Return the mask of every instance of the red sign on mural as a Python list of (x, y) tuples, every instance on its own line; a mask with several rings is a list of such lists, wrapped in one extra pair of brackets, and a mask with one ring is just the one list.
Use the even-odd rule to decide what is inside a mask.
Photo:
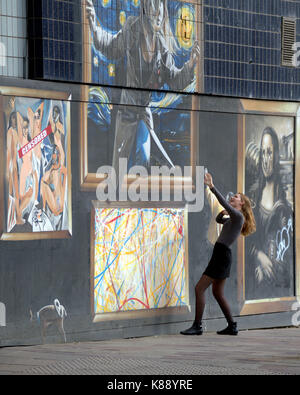
[(45, 129), (39, 134), (35, 137), (28, 143), (24, 146), (18, 151), (19, 157), (20, 158), (22, 158), (25, 154), (29, 152), (39, 144), (48, 136), (52, 133), (52, 129), (50, 123), (46, 129)]

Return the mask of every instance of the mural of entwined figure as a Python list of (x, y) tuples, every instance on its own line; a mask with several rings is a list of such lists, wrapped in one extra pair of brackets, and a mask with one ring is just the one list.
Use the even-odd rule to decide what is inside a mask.
[(151, 93), (149, 89), (160, 89), (166, 84), (174, 90), (181, 91), (189, 85), (194, 78), (194, 70), (200, 54), (200, 47), (196, 39), (190, 52), (190, 59), (180, 68), (176, 67), (174, 56), (177, 50), (177, 44), (170, 26), (167, 0), (140, 0), (140, 15), (128, 17), (121, 30), (114, 34), (102, 28), (101, 23), (98, 23), (93, 0), (86, 0), (86, 9), (95, 48), (109, 58), (117, 59), (126, 58), (126, 85), (132, 88), (142, 88), (148, 90), (142, 91), (123, 89), (120, 102), (124, 105), (118, 111), (115, 130), (115, 138), (113, 156), (113, 166), (118, 174), (119, 158), (130, 158), (138, 134), (140, 143), (134, 154), (141, 159), (139, 164), (149, 165), (151, 136), (153, 138), (163, 156), (170, 166), (175, 167), (154, 131), (153, 116), (149, 104), (151, 100)]
[(257, 227), (257, 231), (246, 246), (247, 254), (246, 268), (249, 288), (252, 280), (252, 293), (257, 298), (276, 297), (285, 296), (293, 281), (293, 212), (292, 205), (287, 198), (287, 183), (284, 179), (284, 162), (288, 163), (284, 153), (280, 155), (279, 139), (275, 130), (269, 126), (264, 128), (258, 148), (253, 142), (249, 143), (246, 149), (246, 193), (252, 198)]
[(68, 225), (67, 194), (67, 169), (65, 165), (66, 152), (64, 103), (59, 101), (17, 97), (8, 97), (4, 106), (4, 126), (6, 130), (6, 203), (7, 210), (6, 221), (6, 231), (12, 233), (54, 231), (67, 229)]

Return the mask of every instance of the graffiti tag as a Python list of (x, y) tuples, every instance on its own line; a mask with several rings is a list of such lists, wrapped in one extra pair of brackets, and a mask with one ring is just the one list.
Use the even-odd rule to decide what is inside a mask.
[(55, 299), (54, 301), (54, 305), (58, 315), (59, 315), (60, 318), (64, 318), (64, 316), (68, 316), (67, 315), (66, 311), (63, 305), (61, 305), (58, 299)]
[(284, 226), (281, 230), (277, 231), (276, 238), (277, 255), (276, 259), (279, 261), (283, 261), (284, 257), (284, 256), (290, 245), (290, 232), (292, 229), (292, 220), (291, 217), (288, 221), (287, 226)]

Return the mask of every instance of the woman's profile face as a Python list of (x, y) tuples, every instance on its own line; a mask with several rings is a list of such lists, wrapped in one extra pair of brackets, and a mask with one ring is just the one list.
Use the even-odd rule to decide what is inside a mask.
[(240, 209), (241, 207), (244, 203), (242, 198), (240, 194), (239, 193), (235, 193), (237, 194), (231, 196), (229, 202), (231, 206), (237, 209)]
[(265, 177), (267, 178), (271, 177), (273, 173), (274, 163), (274, 147), (273, 143), (272, 138), (269, 134), (265, 134), (263, 138), (261, 147), (262, 153), (262, 170)]

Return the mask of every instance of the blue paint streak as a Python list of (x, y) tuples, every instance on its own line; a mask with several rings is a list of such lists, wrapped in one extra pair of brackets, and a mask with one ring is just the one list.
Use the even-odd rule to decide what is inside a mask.
[(181, 239), (180, 242), (179, 248), (173, 263), (168, 277), (165, 285), (162, 291), (161, 292), (161, 293), (155, 306), (156, 309), (162, 296), (169, 280), (172, 272), (174, 268), (174, 266), (177, 260), (179, 253), (181, 249), (181, 244), (182, 246), (183, 239)]

